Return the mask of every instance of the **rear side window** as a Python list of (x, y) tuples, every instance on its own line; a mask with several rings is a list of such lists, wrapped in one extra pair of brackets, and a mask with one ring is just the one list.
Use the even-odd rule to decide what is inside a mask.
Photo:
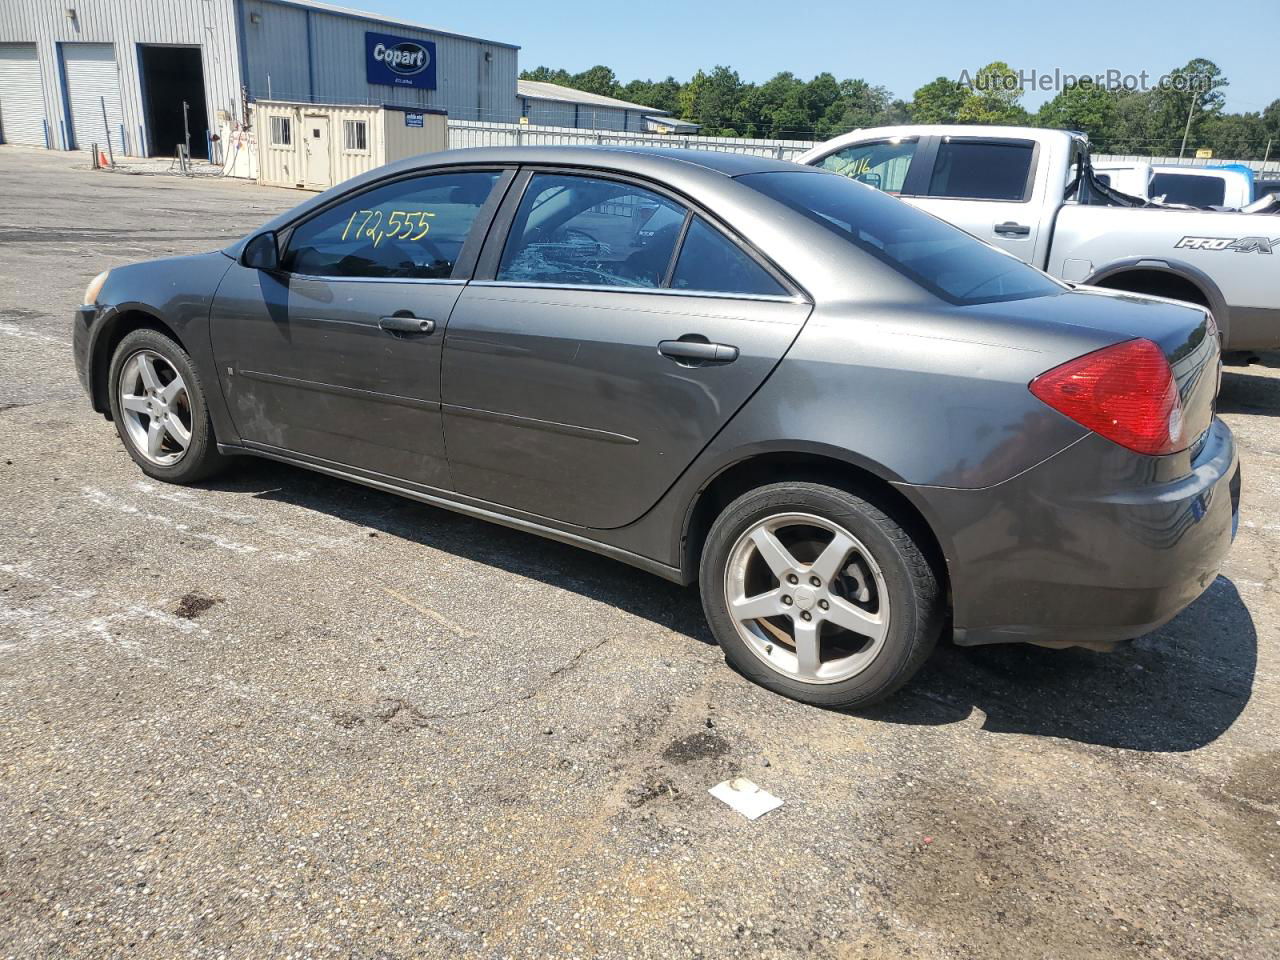
[(841, 177), (815, 172), (751, 174), (737, 178), (739, 182), (787, 206), (900, 273), (940, 298), (956, 304), (974, 304), (1058, 294), (1065, 288), (1034, 268), (903, 202)]
[(984, 142), (945, 139), (939, 146), (927, 193), (933, 197), (1009, 201), (1022, 201), (1029, 198), (1034, 144), (1028, 141)]
[(499, 176), (497, 172), (456, 172), (408, 178), (360, 193), (328, 208), (298, 226), (290, 238), (282, 266), (289, 272), (310, 276), (448, 279), (477, 217)]
[(1163, 198), (1164, 202), (1201, 206), (1219, 206), (1225, 203), (1225, 180), (1216, 176), (1205, 176), (1169, 173), (1154, 173), (1149, 190), (1149, 195), (1154, 198)]
[(759, 264), (722, 234), (699, 217), (695, 217), (689, 227), (672, 277), (671, 288), (679, 290), (744, 295), (785, 296), (788, 292)]
[(527, 187), (514, 220), (496, 277), (497, 281), (567, 285), (659, 288), (665, 280), (686, 213), (685, 208), (651, 191), (623, 182), (575, 175), (535, 174)]
[(821, 168), (835, 172), (895, 195), (902, 192), (918, 144), (916, 140), (898, 141), (885, 141), (851, 145), (824, 157), (818, 164)]

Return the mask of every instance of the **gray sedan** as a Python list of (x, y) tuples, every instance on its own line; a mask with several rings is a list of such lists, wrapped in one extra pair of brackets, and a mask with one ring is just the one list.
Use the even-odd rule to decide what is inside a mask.
[(1071, 288), (904, 203), (833, 173), (758, 158), (691, 151), (525, 148), (447, 152), (390, 165), (313, 198), (223, 251), (115, 268), (92, 282), (75, 320), (75, 360), (94, 409), (113, 420), (128, 452), (149, 477), (196, 484), (239, 454), (269, 457), (580, 546), (681, 583), (699, 583), (709, 626), (731, 664), (751, 679), (796, 699), (833, 707), (865, 706), (902, 686), (928, 655), (944, 628), (962, 645), (1008, 641), (1105, 646), (1157, 628), (1198, 596), (1215, 577), (1237, 523), (1239, 468), (1231, 431), (1213, 415), (1220, 370), (1218, 333), (1207, 311), (1163, 300)]

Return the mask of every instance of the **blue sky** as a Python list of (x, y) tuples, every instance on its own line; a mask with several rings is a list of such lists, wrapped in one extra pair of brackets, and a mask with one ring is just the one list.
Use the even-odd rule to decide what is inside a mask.
[[(939, 75), (954, 77), (998, 58), (1024, 70), (1098, 73), (1113, 69), (1135, 74), (1146, 69), (1154, 77), (1199, 55), (1213, 59), (1228, 77), (1227, 106), (1231, 111), (1260, 110), (1280, 95), (1280, 75), (1275, 68), (1275, 30), (1280, 27), (1280, 5), (1274, 0), (1226, 5), (1197, 0), (1161, 0), (1157, 3), (1081, 0), (1058, 3), (1000, 0), (966, 3), (933, 1), (859, 3), (854, 0), (807, 0), (798, 3), (752, 0), (623, 0), (474, 0), (470, 3), (426, 4), (409, 0), (335, 0), (339, 3), (455, 31), (518, 44), (522, 69), (543, 64), (578, 71), (600, 62), (613, 67), (623, 81), (672, 75), (684, 80), (697, 69), (721, 63), (734, 67), (745, 80), (761, 81), (784, 69), (806, 78), (825, 70), (839, 77), (862, 77), (907, 100), (917, 87)], [(1033, 109), (1051, 94), (1026, 93), (1022, 102)]]

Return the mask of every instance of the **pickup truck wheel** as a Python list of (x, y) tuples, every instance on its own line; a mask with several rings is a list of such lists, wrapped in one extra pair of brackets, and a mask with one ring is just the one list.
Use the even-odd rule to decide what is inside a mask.
[(772, 484), (746, 493), (727, 507), (712, 527), (701, 559), (700, 584), (706, 617), (730, 664), (751, 680), (793, 699), (828, 708), (863, 708), (890, 695), (910, 679), (933, 650), (943, 620), (940, 590), (932, 567), (908, 533), (888, 514), (862, 497), (824, 485), (798, 482)]
[(132, 458), (148, 476), (171, 483), (188, 484), (207, 478), (223, 466), (226, 460), (218, 453), (202, 384), (187, 353), (173, 339), (153, 329), (138, 329), (124, 336), (113, 355), (109, 373), (111, 413), (119, 435)]

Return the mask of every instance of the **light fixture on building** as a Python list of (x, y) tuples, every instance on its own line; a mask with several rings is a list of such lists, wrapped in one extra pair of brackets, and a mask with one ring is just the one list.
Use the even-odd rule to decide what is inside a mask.
[(492, 52), (486, 50), (484, 54), (484, 62), (488, 63), (492, 62), (493, 58)]
[(69, 7), (65, 9), (65, 14), (67, 18), (73, 22), (75, 22), (77, 17), (77, 13), (74, 7)]
[(257, 25), (262, 22), (262, 16), (258, 13), (254, 12), (250, 14), (249, 20), (252, 24)]

